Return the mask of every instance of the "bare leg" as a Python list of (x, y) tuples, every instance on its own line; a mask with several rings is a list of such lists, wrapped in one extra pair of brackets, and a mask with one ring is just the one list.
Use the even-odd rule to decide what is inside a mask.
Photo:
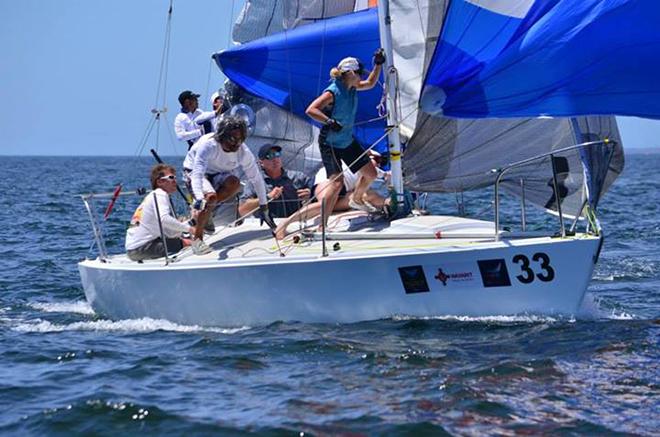
[(321, 204), (317, 202), (311, 203), (302, 208), (287, 218), (278, 225), (275, 231), (275, 236), (278, 240), (282, 240), (286, 235), (286, 231), (288, 226), (292, 223), (299, 220), (308, 220), (317, 216), (320, 215), (321, 209)]
[(216, 192), (216, 199), (217, 203), (222, 202), (235, 195), (239, 191), (240, 187), (240, 181), (237, 177), (233, 176), (228, 176)]
[(206, 207), (197, 214), (195, 230), (194, 239), (203, 239), (204, 229), (212, 212), (217, 204), (216, 195), (215, 193), (208, 193), (204, 195), (207, 203)]
[(343, 186), (343, 176), (335, 177), (338, 175), (332, 175), (325, 186), (320, 187), (318, 194), (317, 193), (318, 203), (321, 205), (324, 200), (325, 202), (325, 214), (322, 218), (321, 224), (318, 231), (322, 231), (327, 225), (329, 215), (333, 212), (340, 193)]
[(371, 161), (369, 163), (360, 168), (358, 172), (359, 176), (355, 189), (353, 193), (353, 199), (358, 203), (362, 203), (365, 195), (369, 187), (375, 179), (377, 175), (374, 165)]
[(351, 209), (349, 205), (349, 198), (351, 193), (348, 193), (344, 196), (339, 197), (334, 207), (333, 212), (342, 212), (347, 211)]
[(370, 203), (374, 206), (379, 209), (383, 209), (383, 208), (386, 203), (387, 199), (383, 197), (379, 194), (373, 190), (368, 190), (366, 193), (364, 198)]
[[(329, 180), (317, 186), (314, 194), (317, 198), (317, 202), (308, 204), (281, 222), (276, 229), (275, 234), (276, 238), (282, 240), (286, 234), (286, 230), (290, 224), (300, 220), (309, 220), (321, 214), (321, 206), (324, 198), (326, 202), (326, 210), (329, 216), (331, 206), (333, 211), (337, 210), (340, 206), (344, 210), (348, 209), (347, 200), (343, 202), (347, 205), (341, 206), (342, 198), (337, 200), (339, 192), (341, 191), (341, 184), (336, 194), (332, 191), (333, 187)], [(329, 197), (334, 197), (334, 201), (332, 205), (329, 204)], [(327, 216), (325, 220), (327, 223)]]
[(217, 193), (207, 193), (205, 197), (207, 204), (206, 208), (199, 213), (197, 219), (197, 224), (195, 228), (195, 239), (203, 239), (204, 228), (215, 208), (218, 203), (228, 199), (236, 194), (240, 188), (240, 180), (234, 176), (228, 176), (216, 192)]

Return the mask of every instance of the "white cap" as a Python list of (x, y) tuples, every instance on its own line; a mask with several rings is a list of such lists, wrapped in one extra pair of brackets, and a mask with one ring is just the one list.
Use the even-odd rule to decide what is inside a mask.
[(357, 71), (361, 69), (360, 61), (356, 58), (352, 57), (343, 58), (339, 63), (337, 67), (341, 72), (353, 71)]
[(211, 95), (210, 102), (213, 106), (213, 104), (218, 97), (222, 97), (219, 92), (218, 90)]

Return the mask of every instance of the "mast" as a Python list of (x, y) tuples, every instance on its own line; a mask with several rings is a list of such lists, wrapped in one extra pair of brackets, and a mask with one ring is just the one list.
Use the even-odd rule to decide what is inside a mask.
[(393, 188), (396, 195), (397, 202), (401, 205), (404, 201), (400, 139), (399, 130), (400, 116), (397, 105), (397, 79), (398, 73), (393, 62), (393, 55), (391, 31), (391, 20), (388, 0), (378, 0), (378, 6), (379, 30), (381, 46), (385, 50), (386, 58), (384, 71), (387, 94), (387, 125), (391, 129), (388, 134), (388, 147), (390, 155)]

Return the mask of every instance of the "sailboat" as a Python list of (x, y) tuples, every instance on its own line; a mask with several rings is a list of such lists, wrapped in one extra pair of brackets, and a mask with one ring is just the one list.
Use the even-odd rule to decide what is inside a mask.
[[(134, 263), (123, 255), (107, 255), (99, 225), (92, 220), (99, 256), (78, 264), (85, 294), (94, 310), (115, 319), (149, 317), (189, 324), (231, 326), (264, 324), (276, 321), (351, 322), (400, 316), (427, 317), (450, 315), (575, 314), (580, 306), (604, 241), (596, 210), (601, 197), (623, 168), (623, 150), (613, 114), (659, 116), (660, 88), (650, 71), (625, 66), (644, 62), (655, 66), (660, 39), (650, 30), (660, 17), (660, 6), (645, 1), (529, 0), (378, 1), (378, 7), (362, 7), (360, 2), (310, 2), (249, 0), (233, 34), (243, 43), (214, 55), (214, 59), (245, 100), (256, 104), (257, 126), (248, 146), (255, 148), (268, 140), (284, 147), (286, 165), (310, 172), (319, 167), (313, 141), (318, 129), (303, 118), (304, 108), (325, 86), (325, 75), (338, 60), (348, 55), (366, 59), (381, 45), (387, 54), (384, 90), (361, 98), (355, 135), (364, 146), (378, 148), (391, 156), (393, 200), (399, 213), (393, 220), (377, 219), (359, 211), (333, 216), (323, 233), (301, 232), (279, 243), (256, 219), (247, 218), (221, 227), (207, 241), (214, 251), (199, 257), (187, 251), (163, 259)], [(490, 220), (410, 212), (408, 190), (455, 193), (486, 187), (493, 187), (493, 212)], [(500, 199), (503, 192), (521, 199), (520, 230), (502, 225)], [(530, 203), (556, 216), (558, 226), (546, 231), (532, 230), (524, 212)], [(643, 21), (629, 30), (616, 25), (631, 18)], [(618, 62), (600, 62), (603, 51), (617, 54)], [(375, 109), (386, 100), (386, 115)]]

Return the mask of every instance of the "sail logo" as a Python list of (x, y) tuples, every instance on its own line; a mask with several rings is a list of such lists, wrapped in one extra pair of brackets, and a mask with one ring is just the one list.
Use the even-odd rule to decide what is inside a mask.
[(423, 267), (419, 265), (412, 266), (400, 267), (398, 269), (406, 294), (428, 292), (430, 291), (424, 272)]
[(438, 271), (434, 278), (442, 283), (446, 287), (449, 281), (456, 282), (468, 282), (473, 280), (473, 274), (471, 271), (455, 272), (450, 272), (448, 273), (444, 272), (442, 268), (438, 268)]
[(481, 275), (484, 287), (493, 287), (512, 286), (506, 265), (505, 259), (489, 259), (487, 260), (479, 260), (477, 261)]

